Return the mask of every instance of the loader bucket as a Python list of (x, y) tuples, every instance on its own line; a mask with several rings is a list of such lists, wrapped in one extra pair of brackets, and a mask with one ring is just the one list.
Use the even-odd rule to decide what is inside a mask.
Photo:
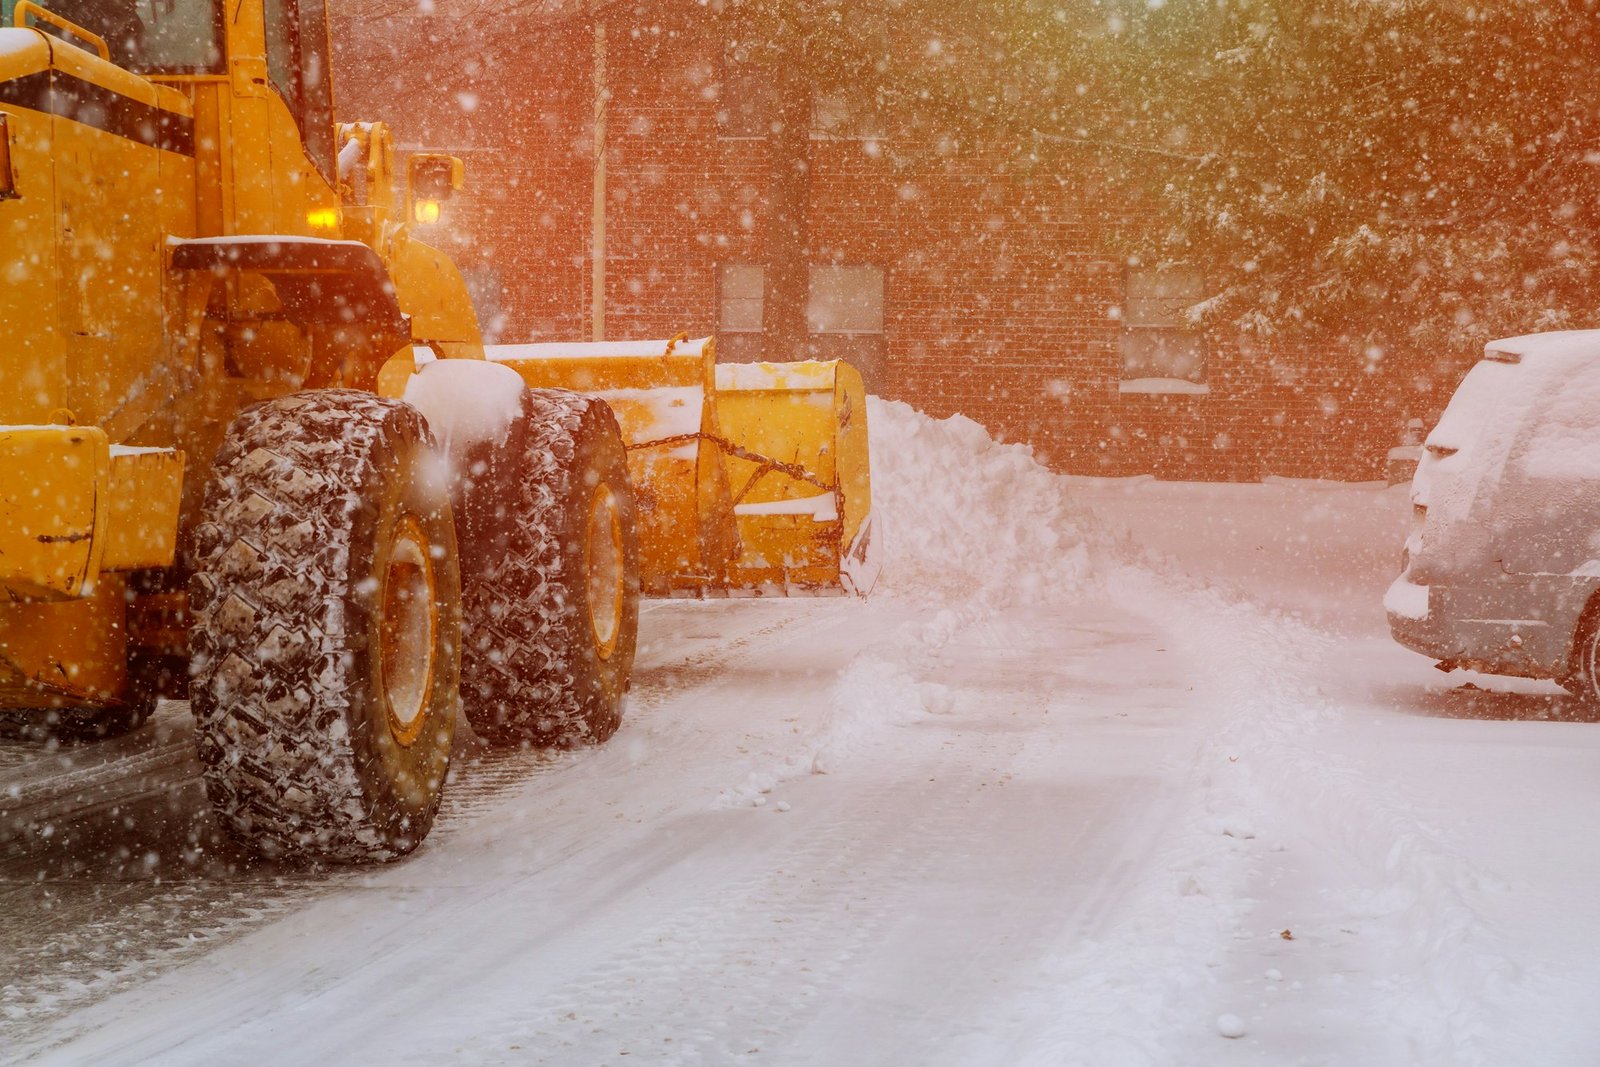
[(761, 593), (842, 592), (866, 596), (878, 574), (878, 558), (873, 546), (865, 394), (859, 373), (843, 361), (789, 363), (726, 364), (715, 368), (718, 416), (726, 443), (724, 458), (741, 549), (729, 570), (729, 586)]
[(531, 387), (564, 389), (604, 398), (617, 417), (628, 452), (630, 477), (635, 491), (641, 554), (640, 568), (642, 592), (656, 597), (720, 588), (736, 550), (734, 526), (728, 517), (728, 490), (719, 452), (712, 341), (680, 339), (616, 343), (550, 343), (486, 346), (487, 358), (515, 369)]

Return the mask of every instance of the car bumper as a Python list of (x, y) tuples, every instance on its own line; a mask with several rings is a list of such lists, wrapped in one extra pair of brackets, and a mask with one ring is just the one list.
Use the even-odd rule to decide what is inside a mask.
[[(1555, 615), (1563, 622), (1554, 626), (1551, 619), (1526, 617), (1535, 613), (1510, 609), (1529, 605), (1501, 604), (1486, 605), (1475, 598), (1458, 598), (1449, 587), (1414, 585), (1403, 575), (1394, 581), (1384, 599), (1391, 634), (1400, 645), (1435, 659), (1446, 667), (1462, 667), (1490, 673), (1536, 678), (1559, 678), (1566, 673), (1576, 613), (1558, 606)], [(1539, 598), (1545, 611), (1560, 604), (1564, 598)]]

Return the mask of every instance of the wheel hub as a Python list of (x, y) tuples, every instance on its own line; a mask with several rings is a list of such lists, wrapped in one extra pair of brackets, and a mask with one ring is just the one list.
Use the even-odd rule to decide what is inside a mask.
[(597, 488), (590, 504), (585, 542), (588, 610), (595, 645), (602, 659), (610, 658), (616, 647), (621, 628), (625, 596), (625, 575), (621, 510), (616, 496), (609, 486), (603, 484)]
[(435, 582), (427, 537), (415, 517), (407, 515), (398, 522), (382, 580), (380, 670), (391, 732), (400, 745), (409, 746), (421, 735), (434, 672), (434, 647), (437, 628)]

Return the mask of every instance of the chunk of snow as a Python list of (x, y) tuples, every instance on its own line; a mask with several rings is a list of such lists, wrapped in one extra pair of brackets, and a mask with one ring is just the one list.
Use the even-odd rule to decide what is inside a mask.
[(47, 61), (49, 54), (44, 37), (38, 32), (31, 29), (25, 30), (8, 27), (0, 29), (0, 58), (21, 55), (30, 51), (36, 52), (40, 59)]
[(1074, 505), (1069, 480), (1039, 465), (1028, 446), (996, 443), (981, 425), (962, 416), (933, 420), (901, 402), (868, 398), (874, 537), (882, 540), (882, 588), (956, 595), (989, 603), (1057, 603), (1088, 582), (1092, 574), (1081, 509)]
[(1400, 618), (1418, 620), (1427, 619), (1429, 612), (1429, 587), (1415, 584), (1407, 580), (1405, 576), (1397, 577), (1385, 593), (1383, 604), (1387, 613)]
[(522, 378), (509, 368), (478, 360), (450, 359), (428, 363), (408, 380), (403, 399), (422, 413), (442, 451), (451, 457), (459, 457), (474, 445), (485, 442), (501, 444), (519, 412), (525, 387)]
[(832, 389), (834, 385), (834, 363), (827, 361), (808, 360), (789, 363), (743, 363), (719, 364), (716, 369), (716, 383), (719, 390), (744, 391), (775, 389)]
[(1244, 1036), (1246, 1032), (1245, 1024), (1239, 1016), (1231, 1013), (1225, 1013), (1218, 1017), (1216, 1023), (1218, 1031), (1223, 1037), (1232, 1039)]
[(700, 386), (595, 390), (592, 394), (605, 400), (612, 408), (621, 424), (624, 438), (631, 446), (699, 433), (701, 427), (704, 403), (704, 392)]
[(134, 446), (111, 444), (109, 448), (109, 453), (113, 458), (121, 456), (133, 456), (163, 454), (175, 454), (177, 449), (168, 447)]

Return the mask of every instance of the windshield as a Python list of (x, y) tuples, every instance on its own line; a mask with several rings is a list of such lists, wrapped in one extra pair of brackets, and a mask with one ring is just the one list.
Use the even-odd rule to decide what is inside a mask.
[[(222, 44), (220, 10), (216, 0), (39, 0), (49, 11), (106, 39), (112, 61), (135, 72), (154, 74), (215, 73), (222, 71)], [(29, 24), (81, 47), (88, 47), (84, 42), (39, 20)], [(4, 25), (14, 25), (17, 0), (0, 0), (0, 12)]]

